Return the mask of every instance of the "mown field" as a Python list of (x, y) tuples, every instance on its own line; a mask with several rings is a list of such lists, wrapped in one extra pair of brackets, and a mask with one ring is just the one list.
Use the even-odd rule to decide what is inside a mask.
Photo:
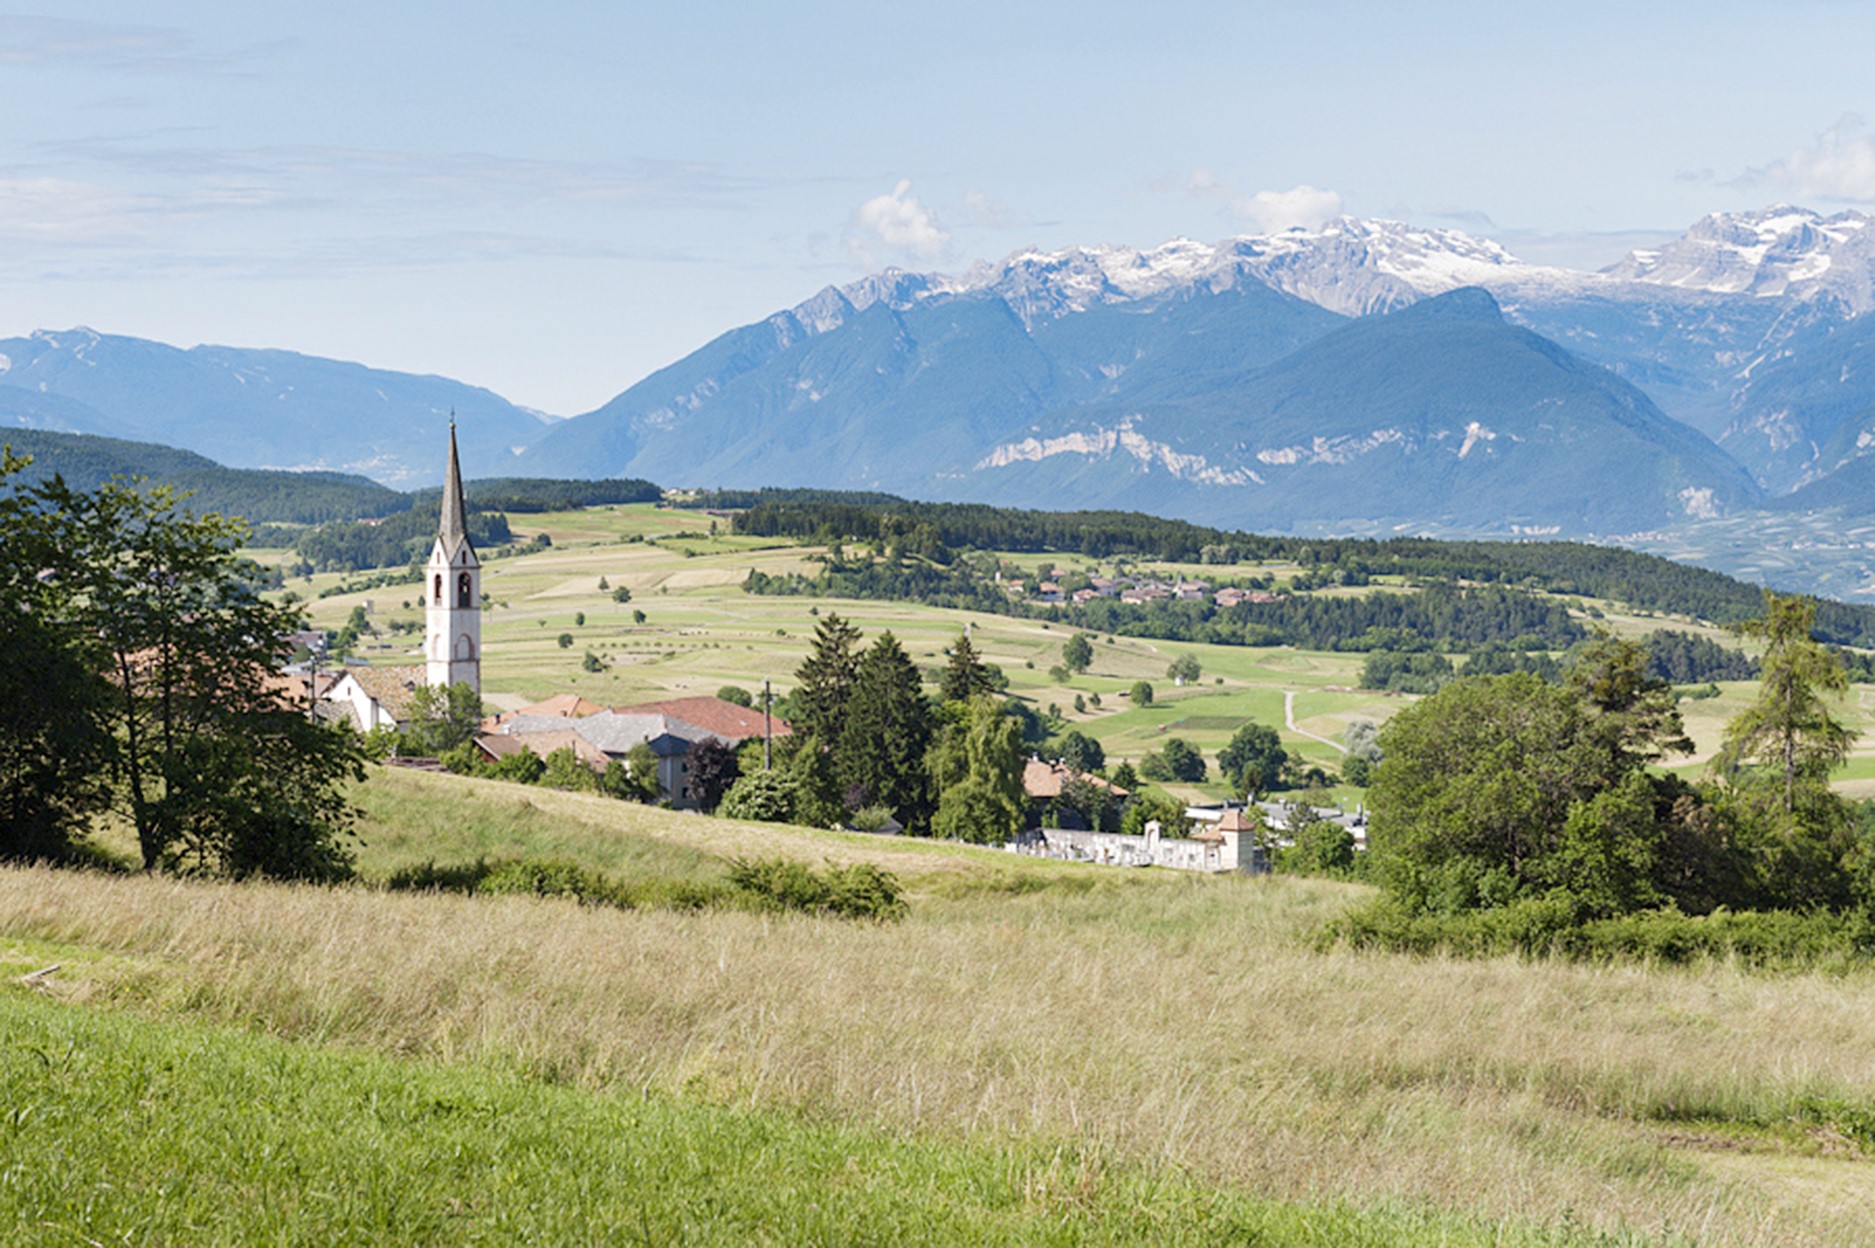
[[(1333, 745), (1352, 718), (1384, 721), (1407, 699), (1356, 690), (1362, 656), (1275, 648), (1238, 648), (1097, 635), (1091, 671), (1062, 685), (1049, 677), (1069, 632), (1041, 622), (910, 604), (747, 595), (739, 587), (751, 568), (771, 574), (809, 570), (815, 548), (727, 535), (728, 523), (701, 512), (657, 508), (646, 504), (510, 517), (518, 536), (548, 533), (554, 547), (541, 553), (489, 561), (483, 582), (492, 602), (484, 618), (486, 701), (511, 708), (567, 690), (610, 704), (713, 692), (726, 683), (757, 690), (765, 676), (783, 693), (807, 650), (818, 612), (837, 611), (870, 634), (892, 628), (916, 663), (934, 671), (945, 662), (945, 650), (968, 623), (977, 649), (1009, 675), (1012, 691), (1040, 708), (1056, 706), (1075, 726), (1101, 740), (1113, 760), (1138, 758), (1167, 736), (1182, 736), (1211, 758), (1245, 718), (1276, 726), (1290, 751), (1333, 770), (1341, 754)], [(315, 623), (333, 629), (367, 601), (383, 635), (362, 652), (377, 663), (416, 662), (421, 633), (391, 635), (391, 622), (420, 623), (413, 583), (315, 599), (310, 604)], [(1677, 765), (1696, 771), (1721, 741), (1724, 725), (1751, 698), (1751, 685), (1729, 684), (1718, 698), (1681, 704), (1699, 753)], [(1691, 621), (1590, 602), (1614, 632), (1635, 637), (1662, 627), (1693, 631), (1735, 645), (1730, 634)], [(1867, 733), (1843, 778), (1845, 789), (1875, 797), (1875, 733)], [(1165, 570), (1191, 577), (1269, 575), (1281, 582), (1297, 570), (1283, 563), (1229, 568), (1166, 564)], [(1170, 660), (1184, 652), (1198, 656), (1205, 675), (1197, 685), (1177, 689), (1164, 675)], [(1875, 724), (1875, 688), (1854, 691), (1844, 717), (1856, 728)], [(1063, 569), (1094, 569), (1096, 561), (1076, 555), (1012, 557), (1025, 568), (1048, 560)], [(1154, 685), (1154, 705), (1134, 708), (1123, 694), (1140, 678)], [(308, 598), (346, 578), (324, 573), (291, 586)], [(1173, 786), (1183, 797), (1222, 797), (1222, 787)], [(588, 650), (605, 658), (607, 671), (586, 672), (581, 663)], [(1347, 805), (1360, 801), (1360, 790), (1344, 786), (1335, 796)], [(620, 585), (632, 592), (629, 604), (612, 601)], [(1285, 695), (1293, 708), (1294, 730), (1285, 721)], [(1074, 711), (1075, 694), (1090, 702), (1085, 712)]]
[(1411, 958), (1315, 948), (1312, 934), (1363, 890), (1322, 881), (1196, 877), (1038, 862), (966, 847), (743, 824), (492, 782), (377, 770), (361, 791), (366, 877), (429, 858), (557, 853), (621, 875), (708, 878), (737, 854), (879, 864), (905, 881), (911, 916), (888, 926), (732, 911), (614, 910), (559, 901), (260, 886), (12, 869), (0, 873), (0, 1085), (6, 1089), (0, 1233), (15, 1242), (351, 1242), (1674, 1243), (1817, 1245), (1867, 1242), (1875, 1163), (1862, 1130), (1875, 1116), (1875, 974), (1763, 974), (1716, 962), (1685, 969)]

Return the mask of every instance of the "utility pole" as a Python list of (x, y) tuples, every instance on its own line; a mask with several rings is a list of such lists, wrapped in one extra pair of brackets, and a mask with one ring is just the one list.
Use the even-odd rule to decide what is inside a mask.
[(772, 695), (770, 679), (765, 678), (763, 695), (764, 709), (764, 771), (772, 770)]

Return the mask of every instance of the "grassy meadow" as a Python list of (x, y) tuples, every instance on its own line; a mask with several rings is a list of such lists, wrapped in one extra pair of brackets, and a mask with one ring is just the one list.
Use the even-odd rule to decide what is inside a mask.
[[(555, 901), (228, 884), (17, 869), (0, 872), (0, 1048), (18, 1140), (81, 1157), (53, 1187), (0, 1181), (0, 1217), (74, 1223), (99, 1242), (140, 1226), (146, 1238), (311, 1241), (327, 1226), (357, 1226), (359, 1238), (625, 1237), (641, 1215), (654, 1241), (728, 1242), (760, 1226), (772, 1242), (1070, 1242), (1843, 1244), (1864, 1241), (1875, 1163), (1854, 1132), (1875, 1102), (1875, 974), (1763, 974), (1716, 962), (1685, 969), (1402, 957), (1314, 947), (1317, 927), (1363, 893), (1358, 886), (1288, 879), (1208, 878), (1050, 863), (964, 847), (744, 824), (496, 783), (378, 770), (365, 787), (364, 874), (379, 877), (421, 855), (560, 853), (620, 873), (704, 878), (733, 854), (880, 864), (905, 881), (912, 915), (891, 926), (736, 912), (622, 911)], [(366, 1154), (414, 1182), (395, 1199), (335, 1159), (353, 1130)], [(137, 1181), (100, 1188), (113, 1149), (175, 1196), (166, 1206)], [(181, 1083), (201, 1084), (156, 1142), (137, 1135)], [(477, 1168), (510, 1148), (527, 1163), (484, 1191)], [(457, 1149), (463, 1101), (485, 1122), (466, 1158)], [(331, 1203), (267, 1197), (296, 1183)], [(246, 1193), (267, 1211), (237, 1214), (228, 1193)], [(231, 1143), (260, 1139), (251, 1173)], [(677, 1185), (653, 1200), (637, 1182)]]

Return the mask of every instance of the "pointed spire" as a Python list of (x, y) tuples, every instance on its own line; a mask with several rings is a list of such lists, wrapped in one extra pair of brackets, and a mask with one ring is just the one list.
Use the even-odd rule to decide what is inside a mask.
[(446, 551), (454, 553), (459, 544), (468, 544), (468, 530), (465, 503), (458, 456), (453, 408), (451, 414), (449, 460), (442, 498), (439, 536)]

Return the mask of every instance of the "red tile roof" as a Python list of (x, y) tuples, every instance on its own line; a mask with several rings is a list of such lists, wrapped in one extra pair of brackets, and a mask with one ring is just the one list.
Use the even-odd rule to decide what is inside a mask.
[[(623, 715), (661, 715), (680, 721), (708, 733), (731, 740), (742, 740), (762, 737), (764, 729), (764, 717), (759, 709), (746, 708), (713, 696), (699, 696), (666, 700), (612, 708), (615, 713)], [(777, 716), (773, 718), (773, 733), (777, 736), (788, 735), (791, 730), (786, 721)]]
[(1051, 763), (1032, 758), (1026, 763), (1023, 778), (1024, 788), (1029, 797), (1039, 800), (1052, 800), (1059, 797), (1063, 786), (1067, 781), (1076, 778), (1104, 787), (1115, 796), (1122, 798), (1128, 796), (1128, 791), (1100, 777), (1077, 772), (1058, 763)]

